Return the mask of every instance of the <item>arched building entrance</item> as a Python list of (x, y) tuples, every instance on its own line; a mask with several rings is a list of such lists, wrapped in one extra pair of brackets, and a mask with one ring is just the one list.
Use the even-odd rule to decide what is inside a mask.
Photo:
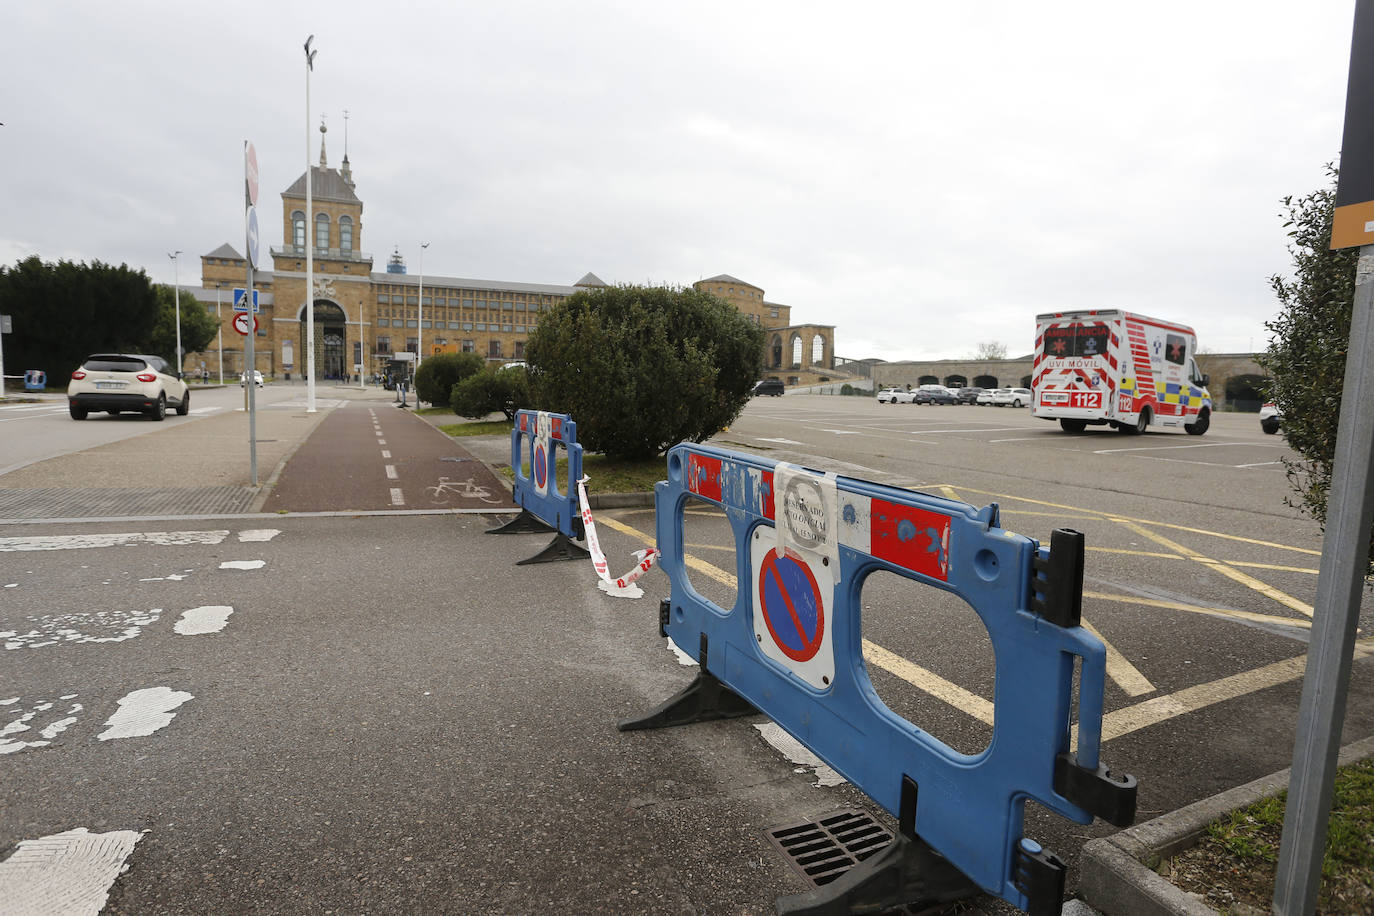
[[(326, 300), (316, 300), (314, 307), (315, 363), (316, 380), (343, 379), (345, 371), (346, 317), (341, 306)], [(307, 372), (306, 355), (306, 339), (307, 325), (305, 311), (303, 306), (300, 313), (300, 325), (298, 335), (298, 351), (301, 355), (298, 367), (303, 378)]]

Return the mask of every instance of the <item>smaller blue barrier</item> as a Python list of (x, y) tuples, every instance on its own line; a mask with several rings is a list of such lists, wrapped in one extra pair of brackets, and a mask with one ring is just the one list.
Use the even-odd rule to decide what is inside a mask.
[[(520, 410), (516, 415), (511, 434), (511, 467), (514, 474), (513, 501), (521, 507), (521, 513), (515, 520), (499, 528), (488, 530), (489, 534), (556, 532), (554, 540), (540, 553), (521, 561), (517, 565), (560, 560), (584, 560), (590, 557), (588, 551), (573, 541), (585, 538), (575, 484), (582, 476), (582, 447), (576, 439), (576, 424), (569, 416), (542, 411)], [(566, 455), (568, 468), (568, 493), (559, 490), (556, 469), (560, 449)], [(527, 455), (529, 462), (528, 475), (522, 470)]]
[(26, 390), (44, 390), (46, 386), (46, 375), (44, 371), (31, 369), (25, 372), (25, 386)]

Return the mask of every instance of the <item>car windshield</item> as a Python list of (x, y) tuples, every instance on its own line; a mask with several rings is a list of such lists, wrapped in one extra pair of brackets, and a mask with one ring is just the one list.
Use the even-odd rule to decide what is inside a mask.
[(83, 365), (84, 370), (93, 371), (138, 372), (147, 367), (147, 363), (143, 360), (135, 357), (126, 357), (110, 355), (101, 355), (88, 358)]

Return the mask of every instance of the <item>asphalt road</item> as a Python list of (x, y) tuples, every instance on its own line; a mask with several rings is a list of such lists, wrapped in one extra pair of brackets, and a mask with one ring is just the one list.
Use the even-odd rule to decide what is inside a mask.
[[(649, 573), (640, 601), (601, 594), (589, 563), (514, 566), (546, 543), (546, 535), (484, 536), (501, 517), (338, 504), (353, 515), (259, 515), (50, 523), (0, 525), (0, 859), (21, 843), (80, 828), (139, 837), (111, 888), (107, 912), (529, 912), (762, 913), (807, 885), (762, 836), (764, 829), (867, 803), (852, 786), (818, 786), (818, 775), (762, 740), (758, 718), (623, 735), (613, 723), (656, 705), (692, 677), (657, 634), (657, 598), (668, 590), (662, 573)], [(1261, 435), (1253, 415), (1217, 415), (1209, 435), (1064, 433), (1022, 410), (878, 405), (870, 399), (757, 398), (715, 445), (976, 503), (998, 502), (1005, 527), (1038, 539), (1066, 524), (1087, 533), (1086, 618), (1112, 648), (1103, 761), (1140, 778), (1141, 819), (1288, 766), (1320, 541), (1318, 529), (1284, 506), (1283, 439)], [(869, 665), (884, 702), (959, 751), (976, 752), (990, 739), (996, 664), (976, 614), (952, 596), (887, 575), (864, 584), (864, 636), (908, 664)], [(342, 476), (355, 459), (383, 466), (370, 409), (387, 436), (433, 434), (378, 393), (325, 415), (294, 456), (321, 445)], [(718, 514), (705, 507), (686, 517), (695, 587), (727, 607), (736, 587), (729, 534)], [(653, 535), (653, 510), (629, 508), (596, 514), (613, 574)], [(1114, 828), (1077, 826), (1031, 809), (1026, 831), (1075, 864), (1082, 841)], [(1346, 741), (1374, 733), (1374, 671), (1362, 657), (1354, 666)], [(77, 454), (24, 468), (24, 486), (111, 486), (88, 469), (80, 481), (62, 476)], [(156, 453), (175, 417), (122, 448)], [(505, 448), (498, 438), (471, 448), (487, 460)], [(310, 475), (327, 481), (332, 464), (320, 461)]]

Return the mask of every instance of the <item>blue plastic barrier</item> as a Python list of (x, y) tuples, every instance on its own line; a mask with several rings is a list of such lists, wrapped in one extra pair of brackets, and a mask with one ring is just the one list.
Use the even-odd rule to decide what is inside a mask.
[[(1058, 912), (1063, 891), (1063, 863), (1022, 834), (1024, 802), (1029, 798), (1078, 823), (1090, 823), (1095, 814), (1124, 827), (1135, 818), (1135, 779), (1111, 774), (1098, 764), (1105, 674), (1105, 646), (1080, 624), (1083, 535), (1063, 530), (1054, 533), (1050, 552), (1028, 538), (1000, 529), (996, 504), (978, 510), (965, 503), (832, 475), (702, 445), (679, 445), (668, 453), (668, 479), (656, 487), (656, 535), (672, 590), (660, 613), (661, 630), (701, 663), (698, 681), (645, 718), (620, 723), (622, 729), (653, 727), (762, 711), (900, 821), (902, 835), (924, 845), (906, 858), (906, 865), (953, 867), (983, 890), (1031, 912)], [(890, 710), (876, 694), (864, 667), (860, 594), (866, 576), (880, 569), (956, 594), (978, 613), (992, 641), (996, 663), (994, 734), (987, 748), (976, 756), (959, 753)], [(684, 563), (683, 508), (695, 497), (723, 507), (735, 538), (738, 594), (734, 608), (720, 608), (692, 589)], [(1081, 660), (1076, 753), (1069, 746), (1075, 659)], [(932, 900), (960, 883), (930, 879), (922, 886)], [(817, 891), (797, 911), (830, 912), (815, 906)]]
[(25, 371), (25, 386), (26, 390), (44, 390), (46, 386), (46, 375), (44, 371), (31, 369)]
[[(575, 485), (582, 476), (582, 447), (576, 440), (576, 423), (567, 415), (521, 409), (516, 415), (511, 434), (511, 466), (514, 473), (513, 501), (522, 508), (520, 516), (503, 527), (487, 531), (493, 534), (523, 533), (553, 530), (558, 535), (543, 552), (516, 564), (588, 558), (588, 551), (572, 541), (585, 537)], [(569, 493), (561, 492), (558, 486), (556, 468), (560, 449), (567, 456)], [(529, 458), (529, 474), (522, 472), (525, 456)]]

